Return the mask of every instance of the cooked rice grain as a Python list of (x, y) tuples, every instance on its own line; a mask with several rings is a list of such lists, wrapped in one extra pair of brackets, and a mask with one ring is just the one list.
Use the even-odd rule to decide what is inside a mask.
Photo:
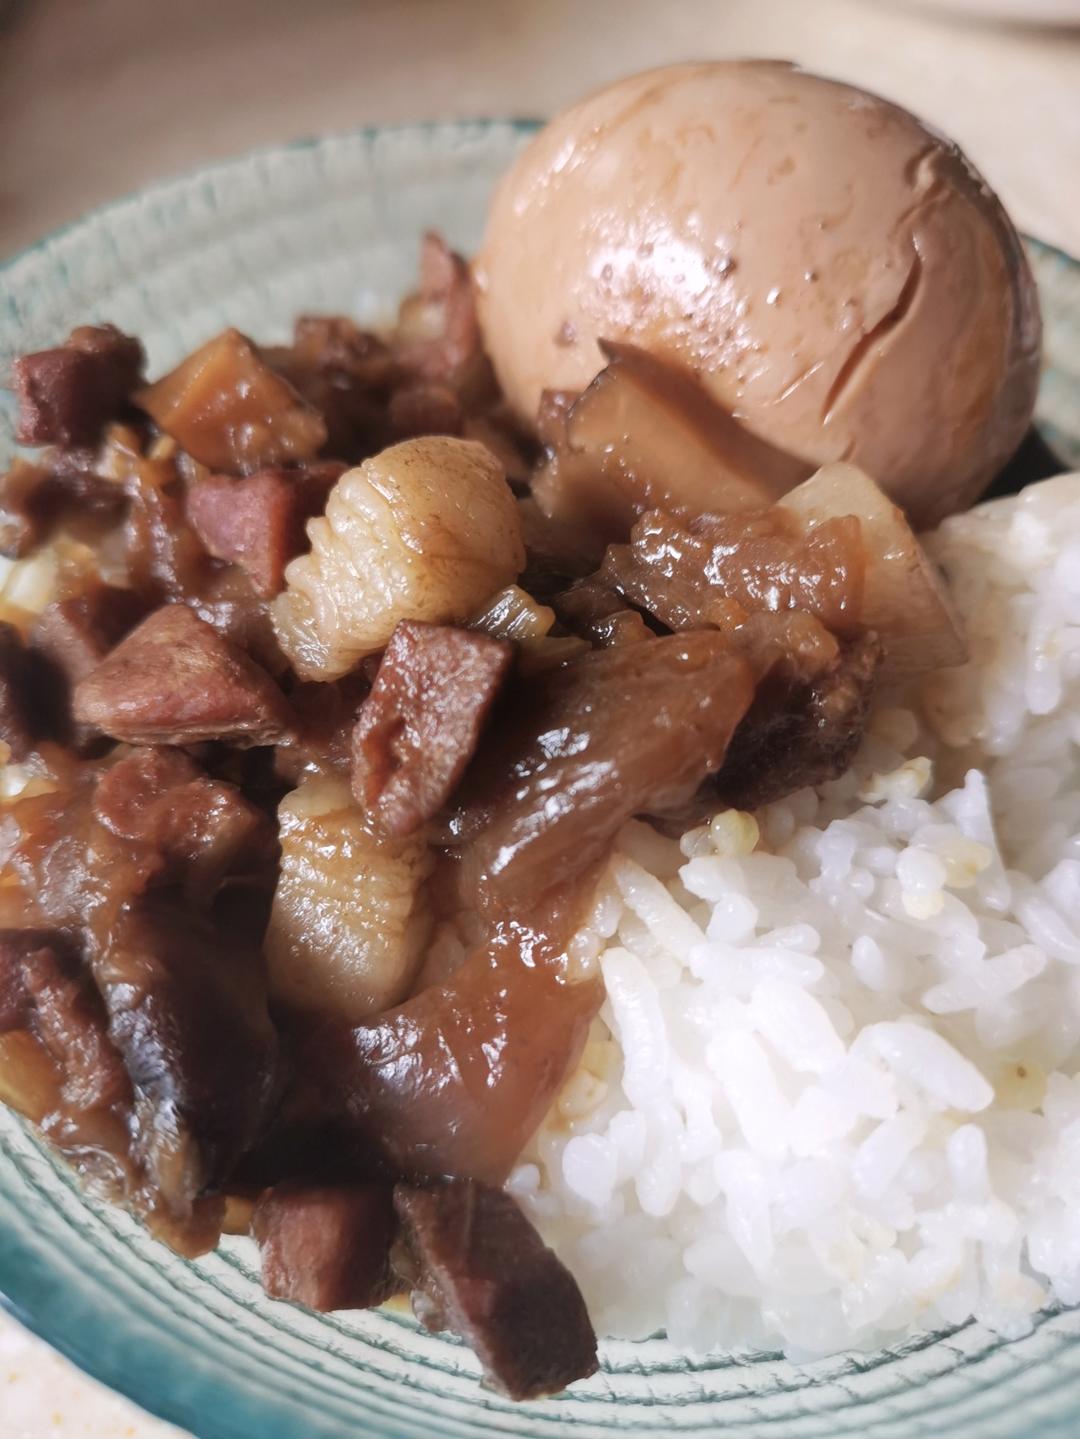
[(932, 1328), (976, 1317), (1007, 1337), (1024, 1334), (1041, 1304), (1080, 1298), (1080, 476), (1066, 476), (947, 522), (931, 540), (969, 627), (973, 659), (877, 713), (851, 773), (751, 816), (728, 811), (672, 842), (637, 823), (627, 826), (602, 888), (586, 950), (598, 952), (608, 996), (583, 1057), (511, 1183), (581, 1283), (600, 1332), (635, 1338), (665, 1327), (674, 1343), (695, 1351), (780, 1344), (796, 1357), (880, 1344), (913, 1327)]

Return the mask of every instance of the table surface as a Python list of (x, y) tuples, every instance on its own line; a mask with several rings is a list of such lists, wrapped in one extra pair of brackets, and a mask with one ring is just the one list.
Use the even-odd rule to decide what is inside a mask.
[[(1080, 30), (984, 26), (931, 11), (863, 0), (583, 0), (289, 0), (194, 0), (168, 5), (126, 0), (0, 0), (0, 256), (8, 255), (89, 208), (155, 180), (250, 148), (365, 123), (468, 116), (541, 115), (624, 72), (678, 58), (759, 54), (788, 57), (902, 101), (958, 140), (1004, 199), (1022, 229), (1080, 256)], [(0, 1315), (0, 1439), (167, 1439), (177, 1433), (100, 1389)]]

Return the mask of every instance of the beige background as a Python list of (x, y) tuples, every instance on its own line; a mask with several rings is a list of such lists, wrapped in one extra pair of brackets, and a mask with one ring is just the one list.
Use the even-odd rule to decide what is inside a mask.
[[(367, 122), (478, 115), (541, 114), (625, 71), (679, 58), (750, 53), (791, 57), (904, 102), (958, 139), (1007, 201), (1021, 227), (1080, 256), (1080, 31), (989, 27), (869, 0), (389, 0), (20, 0), (0, 0), (0, 257), (91, 207), (152, 180), (252, 147)], [(158, 1439), (172, 1432), (92, 1385), (10, 1322), (0, 1317), (0, 1439)]]
[(416, 0), (53, 0), (10, 0), (12, 18), (0, 44), (0, 254), (14, 250), (93, 205), (161, 176), (261, 144), (365, 122), (434, 117), (543, 113), (619, 73), (672, 59), (746, 53), (786, 56), (881, 90), (920, 112), (957, 137), (1004, 195), (1022, 226), (1080, 253), (1080, 41), (1063, 29), (990, 28), (869, 0)]

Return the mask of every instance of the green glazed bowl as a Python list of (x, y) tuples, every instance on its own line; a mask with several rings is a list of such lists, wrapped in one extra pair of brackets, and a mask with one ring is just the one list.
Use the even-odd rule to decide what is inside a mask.
[[(799, 1367), (770, 1352), (688, 1359), (663, 1340), (604, 1343), (602, 1372), (556, 1399), (516, 1407), (480, 1389), (476, 1359), (461, 1343), (427, 1334), (397, 1311), (323, 1316), (266, 1300), (259, 1286), (255, 1251), (247, 1240), (229, 1239), (208, 1258), (186, 1263), (150, 1239), (127, 1215), (87, 1198), (16, 1117), (0, 1109), (0, 1291), (12, 1313), (98, 1379), (203, 1439), (440, 1439), (444, 1436), (668, 1436), (727, 1432), (745, 1439), (916, 1439), (1046, 1439), (1080, 1435), (1080, 1311), (1046, 1310), (1028, 1338), (1007, 1344), (973, 1323), (878, 1352), (845, 1355)], [(488, 192), (533, 127), (499, 121), (368, 131), (263, 153), (152, 189), (93, 214), (0, 268), (0, 374), (14, 354), (55, 342), (76, 322), (105, 317), (145, 338), (153, 371), (163, 368), (227, 323), (270, 341), (286, 337), (297, 311), (346, 311), (368, 319), (385, 318), (414, 278), (419, 235), (432, 224), (466, 252), (477, 244)], [(1039, 408), (1043, 431), (1064, 457), (1080, 466), (1080, 265), (1042, 246), (1031, 246), (1047, 319), (1048, 365)], [(0, 465), (13, 451), (13, 411), (0, 404)]]

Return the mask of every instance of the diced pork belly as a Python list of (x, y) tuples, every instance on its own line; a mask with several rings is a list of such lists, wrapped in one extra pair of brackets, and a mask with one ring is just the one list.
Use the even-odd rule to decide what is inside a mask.
[(51, 444), (67, 447), (95, 443), (106, 423), (122, 411), (140, 381), (145, 358), (141, 343), (110, 325), (78, 327), (63, 345), (17, 358), (11, 369), (19, 408), (17, 439), (20, 444), (37, 446)]
[(210, 556), (240, 565), (248, 573), (257, 594), (270, 599), (284, 587), (284, 566), (306, 547), (305, 522), (323, 509), (328, 492), (345, 468), (342, 464), (330, 462), (295, 471), (268, 469), (240, 480), (219, 474), (198, 479), (189, 492), (186, 506), (188, 519)]
[(483, 634), (460, 628), (405, 621), (397, 625), (383, 658), (371, 694), (362, 704), (353, 737), (352, 786), (358, 802), (374, 813), (386, 833), (399, 837), (412, 833), (443, 806), (455, 788), (475, 750), (491, 706), (510, 668), (512, 645)]
[(597, 1368), (596, 1338), (583, 1298), (573, 1277), (541, 1239), (514, 1199), (503, 1190), (469, 1181), (456, 1181), (426, 1189), (397, 1185), (393, 1202), (403, 1226), (404, 1245), (394, 1253), (413, 1289), (414, 1313), (431, 1330), (449, 1329), (466, 1340), (480, 1359), (488, 1385), (516, 1400), (533, 1399), (560, 1391), (574, 1381), (592, 1374)]
[(78, 722), (94, 725), (115, 738), (133, 743), (191, 744), (219, 738), (240, 746), (270, 744), (280, 741), (291, 731), (291, 716), (286, 700), (269, 676), (242, 651), (184, 605), (164, 605), (139, 625), (95, 670), (75, 687), (73, 709)]
[(270, 1297), (294, 1302), (321, 1312), (372, 1307), (386, 1301), (398, 1286), (390, 1267), (391, 1244), (396, 1228), (391, 1186), (373, 1183), (348, 1186), (278, 1186), (261, 1195), (255, 1209), (251, 1228), (260, 1249), (263, 1285)]
[(163, 867), (195, 900), (210, 900), (227, 877), (271, 880), (278, 846), (275, 827), (269, 816), (245, 797), (237, 787), (208, 777), (187, 755), (178, 750), (140, 747), (106, 772), (96, 787), (93, 804), (96, 818), (117, 837), (152, 847), (160, 852)]

